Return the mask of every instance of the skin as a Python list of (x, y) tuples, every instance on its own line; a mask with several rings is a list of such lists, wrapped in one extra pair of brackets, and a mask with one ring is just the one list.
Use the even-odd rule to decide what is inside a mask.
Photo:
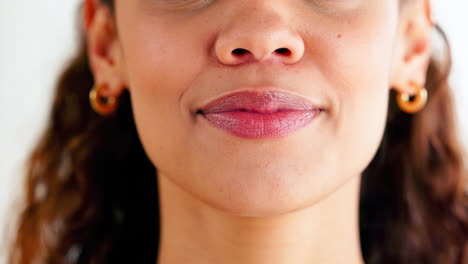
[[(428, 0), (412, 0), (400, 8), (395, 0), (372, 1), (368, 0), (149, 0), (132, 1), (116, 0), (115, 14), (95, 0), (86, 0), (84, 12), (90, 62), (97, 83), (106, 85), (105, 95), (118, 96), (125, 89), (130, 90), (138, 133), (148, 156), (158, 170), (162, 231), (158, 263), (362, 263), (358, 232), (358, 199), (361, 174), (374, 156), (383, 135), (390, 89), (411, 94), (416, 92), (410, 81), (423, 84), (431, 51), (429, 38), (432, 25)], [(275, 89), (299, 95), (321, 105), (324, 110), (312, 124), (286, 137), (256, 140), (235, 137), (211, 126), (195, 112), (215, 98), (236, 90)], [(248, 51), (241, 56), (234, 56), (232, 51), (238, 47)], [(289, 54), (275, 52), (281, 48), (288, 48)]]

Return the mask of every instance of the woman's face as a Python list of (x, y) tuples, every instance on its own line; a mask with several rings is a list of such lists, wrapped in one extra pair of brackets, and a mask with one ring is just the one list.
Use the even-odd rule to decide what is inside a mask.
[[(159, 177), (165, 177), (204, 202), (233, 214), (254, 216), (278, 214), (308, 206), (322, 199), (352, 178), (359, 176), (372, 159), (383, 136), (398, 28), (399, 14), (398, 3), (394, 0), (371, 1), (365, 0), (147, 0), (134, 1), (117, 0), (115, 18), (117, 27), (119, 52), (122, 62), (120, 72), (130, 92), (138, 132), (147, 154), (159, 171)], [(304, 127), (286, 128), (287, 133), (258, 132), (230, 131), (215, 126), (199, 111), (211, 101), (239, 91), (251, 91), (250, 95), (264, 95), (263, 99), (278, 92), (296, 95), (313, 103), (322, 112), (308, 120)], [(218, 116), (221, 126), (231, 122), (249, 127), (238, 112), (232, 116), (223, 113)], [(282, 129), (281, 122), (292, 122), (269, 113), (251, 113), (256, 119), (271, 116)], [(270, 125), (260, 122), (252, 125)]]

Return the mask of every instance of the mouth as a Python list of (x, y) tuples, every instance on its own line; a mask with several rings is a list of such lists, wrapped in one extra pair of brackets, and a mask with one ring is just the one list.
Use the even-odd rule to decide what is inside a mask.
[(280, 91), (241, 91), (224, 96), (214, 100), (203, 107), (195, 113), (202, 116), (212, 126), (235, 136), (243, 138), (256, 139), (275, 138), (287, 136), (302, 128), (306, 127), (322, 113), (324, 109), (315, 105), (310, 101), (299, 96)]

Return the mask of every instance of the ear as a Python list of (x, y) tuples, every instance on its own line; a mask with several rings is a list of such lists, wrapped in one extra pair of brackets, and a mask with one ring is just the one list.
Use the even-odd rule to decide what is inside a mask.
[(103, 96), (117, 96), (121, 94), (125, 88), (127, 83), (124, 73), (124, 63), (122, 51), (117, 34), (114, 17), (109, 7), (104, 4), (100, 3), (100, 0), (85, 0), (83, 11), (84, 24), (87, 38), (87, 49), (90, 66), (94, 76), (95, 83), (100, 85), (104, 84), (105, 89), (101, 92)]
[(424, 86), (426, 81), (426, 74), (429, 64), (432, 52), (431, 39), (431, 30), (434, 25), (432, 21), (431, 9), (429, 0), (415, 0), (405, 2), (402, 7), (397, 42), (395, 48), (391, 76), (391, 81), (390, 86), (398, 92), (405, 93), (413, 95), (417, 92), (411, 84), (413, 82)]

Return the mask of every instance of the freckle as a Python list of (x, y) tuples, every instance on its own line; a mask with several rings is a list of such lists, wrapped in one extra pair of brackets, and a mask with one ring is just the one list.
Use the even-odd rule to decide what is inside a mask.
[(342, 34), (338, 34), (337, 37), (338, 38), (342, 38)]

